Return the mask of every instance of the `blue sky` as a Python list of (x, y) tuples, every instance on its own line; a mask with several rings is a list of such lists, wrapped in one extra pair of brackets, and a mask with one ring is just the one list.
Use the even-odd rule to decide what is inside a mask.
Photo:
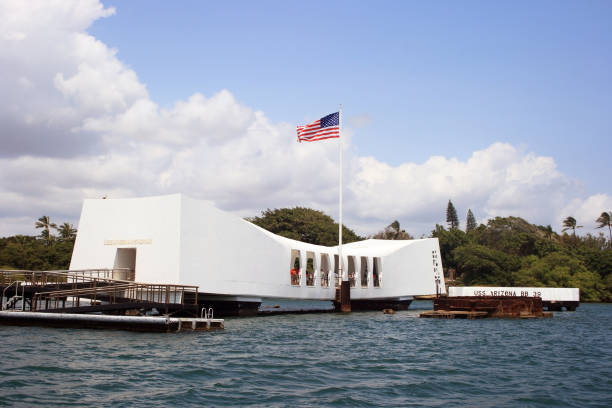
[(44, 214), (56, 221), (77, 223), (83, 198), (118, 198), (179, 193), (206, 200), (239, 216), (253, 216), (268, 208), (303, 206), (319, 209), (337, 218), (337, 146), (335, 141), (296, 144), (295, 126), (316, 120), (343, 105), (345, 122), (344, 221), (362, 235), (373, 234), (396, 219), (413, 235), (428, 234), (436, 223), (443, 223), (447, 201), (452, 199), (462, 221), (470, 208), (480, 223), (497, 216), (515, 215), (560, 231), (562, 219), (572, 214), (584, 228), (580, 233), (597, 232), (594, 219), (612, 208), (610, 149), (612, 126), (612, 2), (608, 1), (369, 1), (236, 1), (230, 2), (192, 1), (8, 0), (0, 4), (0, 59), (3, 69), (0, 86), (0, 236), (19, 233), (34, 234), (33, 221)]
[(240, 103), (265, 112), (272, 121), (298, 124), (327, 113), (342, 102), (347, 122), (363, 125), (355, 128), (354, 147), (360, 155), (370, 155), (394, 165), (407, 161), (423, 162), (433, 154), (466, 159), (472, 152), (499, 140), (554, 159), (560, 170), (580, 180), (588, 194), (600, 191), (602, 178), (611, 173), (609, 144), (612, 136), (612, 5), (609, 1), (437, 2), (284, 2), (274, 1), (212, 2), (190, 1), (175, 3), (160, 1), (110, 1), (103, 4), (117, 8), (115, 17), (97, 20), (88, 32), (117, 50), (119, 58), (137, 72), (155, 101), (166, 107), (198, 90), (208, 96), (222, 89), (229, 89)]

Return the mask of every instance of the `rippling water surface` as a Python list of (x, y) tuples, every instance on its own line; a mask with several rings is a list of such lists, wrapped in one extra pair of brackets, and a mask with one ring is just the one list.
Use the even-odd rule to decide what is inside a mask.
[(612, 406), (612, 305), (582, 303), (577, 312), (559, 312), (551, 319), (517, 320), (496, 319), (474, 320), (418, 319), (419, 309), (432, 307), (429, 302), (414, 302), (409, 311), (388, 315), (376, 313), (289, 315), (227, 319), (225, 331), (208, 333), (154, 334), (125, 332), (0, 326), (2, 364), (0, 406), (111, 406), (116, 407), (219, 406), (477, 406), (481, 407), (514, 406), (554, 407), (565, 406)]

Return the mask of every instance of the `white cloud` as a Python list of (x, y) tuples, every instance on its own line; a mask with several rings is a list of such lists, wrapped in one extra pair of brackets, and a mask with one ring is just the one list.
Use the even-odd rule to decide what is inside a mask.
[[(572, 198), (577, 186), (569, 178), (558, 171), (553, 159), (521, 151), (508, 144), (496, 143), (483, 150), (477, 151), (466, 161), (436, 156), (421, 164), (407, 163), (394, 167), (370, 157), (358, 159), (358, 170), (349, 188), (355, 198), (350, 208), (359, 219), (373, 220), (380, 225), (398, 218), (407, 230), (420, 234), (431, 230), (435, 223), (444, 223), (447, 203), (450, 198), (458, 210), (461, 221), (464, 225), (468, 208), (472, 209), (479, 221), (484, 222), (490, 217), (516, 215), (538, 224), (550, 224), (558, 228), (568, 209), (564, 206)], [(582, 218), (596, 218), (612, 198), (605, 193), (584, 199), (574, 199), (573, 207)]]
[[(10, 16), (0, 26), (0, 46), (4, 72), (0, 80), (0, 123), (2, 148), (0, 160), (0, 235), (34, 233), (33, 220), (46, 213), (57, 222), (76, 222), (84, 197), (126, 197), (180, 192), (213, 201), (218, 206), (244, 216), (253, 216), (263, 209), (298, 205), (315, 207), (337, 216), (337, 145), (334, 141), (308, 144), (297, 144), (292, 124), (271, 123), (264, 113), (240, 104), (227, 89), (210, 96), (197, 93), (164, 109), (151, 99), (136, 74), (117, 58), (117, 53), (84, 31), (97, 19), (114, 13), (93, 0), (53, 2), (0, 3), (0, 14)], [(452, 199), (463, 218), (469, 207), (480, 221), (498, 215), (520, 215), (535, 223), (556, 225), (571, 212), (582, 222), (581, 217), (594, 219), (604, 210), (610, 210), (611, 197), (604, 194), (591, 197), (576, 197), (574, 182), (557, 170), (554, 160), (499, 143), (473, 153), (467, 161), (435, 155), (423, 163), (406, 163), (395, 167), (373, 157), (356, 157), (351, 148), (351, 127), (345, 132), (345, 222), (363, 234), (373, 233), (397, 218), (412, 234), (428, 233), (436, 223), (442, 223), (448, 199)], [(361, 115), (355, 123), (365, 124), (369, 116)]]

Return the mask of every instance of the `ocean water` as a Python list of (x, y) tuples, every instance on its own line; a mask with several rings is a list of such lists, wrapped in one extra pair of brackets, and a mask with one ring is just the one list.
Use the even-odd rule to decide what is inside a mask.
[(552, 319), (515, 320), (503, 319), (465, 320), (418, 319), (419, 309), (431, 308), (431, 302), (414, 302), (410, 310), (390, 315), (374, 312), (343, 314), (334, 313), (226, 319), (226, 330), (208, 333), (151, 334), (128, 332), (0, 326), (0, 352), (2, 364), (0, 379), (0, 406), (49, 406), (176, 407), (217, 406), (306, 407), (317, 406), (354, 407), (464, 406), (475, 407), (521, 406), (530, 407), (612, 407), (612, 304), (581, 304), (576, 312), (557, 312)]

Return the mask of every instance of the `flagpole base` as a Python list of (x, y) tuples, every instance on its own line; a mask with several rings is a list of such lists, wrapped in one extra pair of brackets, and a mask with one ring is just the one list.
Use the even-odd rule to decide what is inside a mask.
[(340, 311), (343, 312), (351, 312), (350, 288), (350, 284), (349, 281), (343, 281), (345, 280), (341, 281), (340, 296)]

